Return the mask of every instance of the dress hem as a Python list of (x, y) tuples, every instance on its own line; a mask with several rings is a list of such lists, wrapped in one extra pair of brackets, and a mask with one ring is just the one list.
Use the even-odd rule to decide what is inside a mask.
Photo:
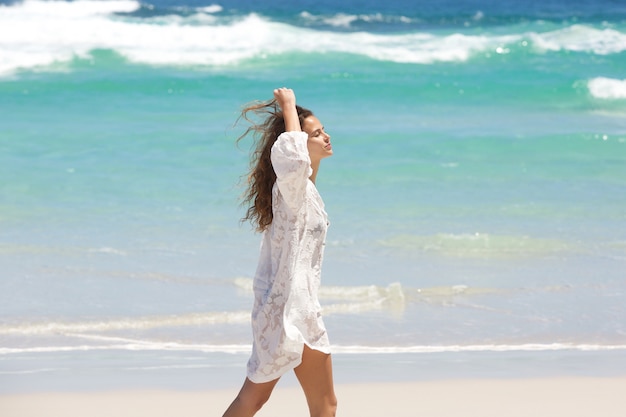
[(290, 363), (290, 366), (285, 368), (280, 373), (276, 373), (272, 376), (268, 376), (261, 378), (252, 377), (250, 373), (247, 373), (247, 379), (256, 384), (259, 384), (271, 382), (280, 378), (290, 371), (291, 371), (298, 367), (302, 362), (303, 352), (305, 346), (310, 348), (310, 349), (318, 351), (327, 355), (331, 355), (330, 347), (316, 347), (312, 346), (307, 343), (302, 343), (302, 349), (297, 362), (294, 361), (293, 366)]

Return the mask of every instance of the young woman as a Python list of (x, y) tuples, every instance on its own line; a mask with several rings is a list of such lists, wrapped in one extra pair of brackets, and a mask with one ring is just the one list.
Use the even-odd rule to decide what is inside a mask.
[(244, 220), (251, 220), (263, 234), (260, 257), (253, 285), (255, 299), (252, 313), (253, 349), (247, 367), (247, 377), (240, 392), (225, 413), (224, 417), (252, 417), (269, 398), (274, 387), (282, 375), (293, 369), (305, 393), (311, 417), (331, 417), (335, 415), (337, 401), (334, 392), (328, 336), (321, 315), (321, 308), (317, 296), (328, 221), (323, 202), (315, 186), (315, 181), (321, 160), (333, 154), (330, 138), (320, 121), (308, 110), (296, 105), (296, 97), (292, 90), (285, 88), (274, 89), (274, 100), (246, 107), (241, 114), (245, 121), (250, 113), (265, 119), (261, 124), (252, 124), (240, 139), (252, 132), (256, 134), (255, 150), (252, 157), (248, 188), (243, 202), (250, 204)]

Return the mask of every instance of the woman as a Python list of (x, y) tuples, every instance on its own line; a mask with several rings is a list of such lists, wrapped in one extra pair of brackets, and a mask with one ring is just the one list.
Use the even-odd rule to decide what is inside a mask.
[(257, 135), (256, 148), (252, 157), (248, 188), (243, 202), (250, 204), (244, 220), (251, 220), (263, 234), (260, 257), (253, 284), (255, 299), (252, 314), (253, 350), (247, 366), (247, 377), (240, 392), (225, 413), (224, 417), (253, 416), (269, 398), (274, 387), (282, 375), (293, 369), (304, 391), (312, 417), (330, 417), (335, 415), (337, 401), (334, 392), (328, 336), (321, 316), (321, 309), (317, 296), (319, 286), (324, 244), (328, 222), (323, 202), (315, 186), (315, 181), (321, 160), (333, 154), (330, 138), (320, 121), (308, 110), (296, 105), (295, 93), (290, 89), (281, 88), (274, 90), (274, 100), (246, 107), (241, 114), (247, 121), (250, 113), (266, 118), (261, 124), (252, 124), (240, 139), (252, 131)]

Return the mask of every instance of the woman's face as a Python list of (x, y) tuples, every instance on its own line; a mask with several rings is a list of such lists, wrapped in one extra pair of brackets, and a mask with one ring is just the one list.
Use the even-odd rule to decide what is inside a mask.
[(308, 135), (307, 148), (308, 146), (309, 155), (312, 161), (318, 161), (333, 154), (332, 148), (330, 140), (330, 135), (324, 131), (324, 127), (318, 119), (314, 116), (308, 116), (304, 121), (302, 128)]

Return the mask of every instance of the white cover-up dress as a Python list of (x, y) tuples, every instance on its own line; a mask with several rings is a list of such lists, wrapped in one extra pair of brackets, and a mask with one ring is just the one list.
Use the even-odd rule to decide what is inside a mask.
[(271, 150), (271, 160), (277, 179), (272, 190), (273, 219), (271, 225), (264, 231), (261, 246), (260, 257), (253, 283), (255, 299), (252, 314), (253, 346), (252, 353), (247, 365), (247, 376), (252, 382), (259, 383), (268, 382), (278, 378), (301, 363), (303, 350), (305, 345), (325, 353), (331, 353), (326, 329), (321, 316), (321, 308), (318, 298), (324, 247), (328, 223), (323, 201), (310, 177), (312, 170), (307, 147), (307, 132), (285, 132), (280, 135)]

